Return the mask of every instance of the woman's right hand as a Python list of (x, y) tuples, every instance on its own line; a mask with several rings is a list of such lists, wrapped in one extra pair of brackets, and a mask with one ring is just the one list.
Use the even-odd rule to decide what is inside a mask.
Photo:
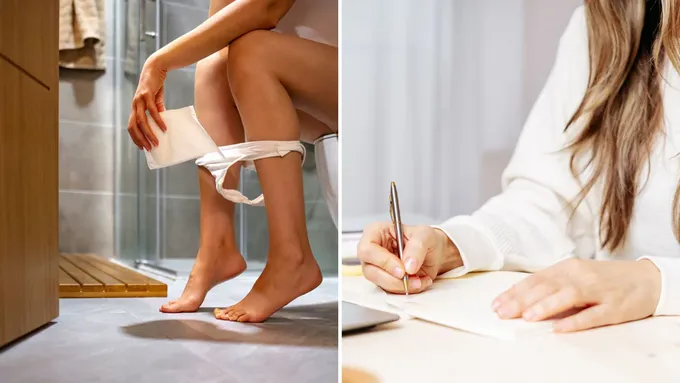
[(408, 285), (409, 293), (419, 293), (430, 287), (437, 275), (462, 265), (457, 249), (445, 233), (429, 226), (413, 226), (403, 225), (404, 239), (404, 263), (399, 258), (394, 225), (390, 222), (370, 224), (365, 230), (358, 246), (358, 256), (362, 264), (363, 275), (369, 280), (386, 291), (393, 293), (404, 294), (403, 279), (404, 273), (409, 274)]
[(152, 118), (164, 133), (167, 129), (159, 113), (165, 110), (164, 101), (164, 82), (166, 78), (167, 70), (158, 64), (158, 60), (152, 55), (145, 63), (143, 68), (140, 74), (140, 78), (136, 92), (133, 99), (128, 125), (128, 132), (134, 142), (140, 150), (143, 149), (150, 151), (153, 146), (158, 146), (158, 139), (154, 134), (149, 124), (146, 112), (148, 111)]

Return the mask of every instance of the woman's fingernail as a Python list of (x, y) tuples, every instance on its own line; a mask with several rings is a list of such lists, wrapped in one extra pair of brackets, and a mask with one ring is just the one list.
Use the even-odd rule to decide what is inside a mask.
[(425, 287), (429, 287), (433, 284), (433, 280), (430, 278), (426, 278), (425, 281), (425, 285), (426, 283)]
[(501, 303), (499, 299), (495, 299), (492, 303), (491, 307), (494, 311), (498, 309), (500, 307)]
[(401, 268), (397, 266), (394, 270), (394, 276), (397, 278), (402, 278), (404, 275), (404, 270)]
[(415, 260), (412, 258), (410, 258), (406, 260), (405, 265), (406, 271), (413, 273), (414, 273), (418, 270), (414, 270), (415, 268)]
[(413, 278), (412, 281), (412, 286), (414, 289), (418, 289), (421, 288), (422, 284), (422, 282), (420, 278)]
[(503, 307), (499, 307), (496, 311), (500, 318), (504, 319), (510, 317), (510, 311), (508, 307), (501, 306)]
[(529, 310), (525, 312), (524, 311), (523, 318), (526, 320), (531, 321), (535, 319), (536, 317), (537, 316), (535, 311), (533, 310)]

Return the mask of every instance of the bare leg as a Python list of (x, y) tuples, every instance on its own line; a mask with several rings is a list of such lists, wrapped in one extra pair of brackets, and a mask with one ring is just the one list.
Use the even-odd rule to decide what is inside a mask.
[[(234, 225), (234, 204), (220, 196), (215, 189), (213, 176), (205, 168), (199, 168), (199, 179), (201, 210), (200, 248), (188, 282), (181, 297), (162, 306), (159, 310), (167, 313), (190, 312), (196, 311), (203, 302), (208, 291), (218, 284), (239, 275), (245, 270), (246, 264), (236, 245)], [(205, 59), (198, 63), (195, 78), (195, 107), (198, 119), (216, 143), (221, 146), (244, 142), (244, 129), (230, 90), (227, 74), (228, 48)], [(305, 112), (297, 110), (303, 129), (302, 138), (308, 142), (331, 131), (328, 127)], [(240, 164), (235, 164), (230, 169), (224, 184), (225, 188), (238, 189)]]
[[(203, 302), (208, 291), (216, 285), (240, 274), (245, 270), (246, 264), (236, 245), (234, 226), (234, 203), (222, 198), (215, 189), (214, 180), (210, 172), (203, 168), (198, 168), (198, 175), (200, 194), (200, 247), (188, 282), (180, 299), (161, 306), (160, 311), (171, 313), (196, 311)], [(244, 142), (244, 129), (229, 87), (227, 72), (228, 47), (197, 63), (195, 77), (195, 109), (198, 119), (214, 141), (220, 146)], [(236, 164), (230, 168), (224, 183), (225, 188), (237, 189), (239, 180), (240, 164)], [(209, 14), (211, 16), (234, 1), (232, 0), (211, 0)]]
[(334, 133), (334, 131), (328, 126), (309, 114), (297, 108), (297, 115), (301, 131), (300, 140), (307, 143), (312, 144), (319, 138), (325, 135)]
[[(219, 283), (237, 276), (245, 270), (246, 264), (236, 245), (234, 226), (234, 203), (222, 198), (215, 189), (214, 180), (210, 172), (203, 168), (199, 168), (200, 206), (200, 248), (188, 282), (180, 299), (161, 306), (161, 312), (192, 312), (199, 308), (209, 290)], [(197, 66), (195, 78), (195, 109), (199, 120), (215, 142), (219, 145), (228, 145), (244, 142), (244, 130), (230, 91), (227, 76), (227, 48), (201, 61)], [(240, 164), (231, 167), (224, 183), (225, 188), (238, 189)]]
[[(254, 31), (235, 41), (230, 48), (228, 71), (233, 94), (249, 141), (270, 140), (299, 140), (301, 135), (300, 122), (292, 100), (310, 115), (332, 127), (337, 119), (337, 48), (267, 31)], [(215, 312), (216, 318), (246, 322), (261, 322), (294, 299), (316, 288), (321, 282), (322, 277), (308, 241), (304, 206), (301, 164), (301, 156), (296, 152), (282, 158), (274, 157), (256, 161), (256, 167), (264, 195), (268, 222), (270, 247), (266, 267), (247, 296), (235, 305)]]

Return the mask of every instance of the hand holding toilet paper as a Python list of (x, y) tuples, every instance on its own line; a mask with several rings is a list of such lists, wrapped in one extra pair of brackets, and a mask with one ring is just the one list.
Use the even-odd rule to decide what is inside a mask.
[(158, 139), (158, 145), (145, 152), (147, 163), (150, 169), (159, 169), (196, 159), (210, 153), (220, 153), (219, 148), (197, 120), (193, 106), (189, 106), (184, 108), (160, 112), (161, 117), (167, 128), (167, 132), (163, 132), (153, 119), (149, 119), (149, 125)]

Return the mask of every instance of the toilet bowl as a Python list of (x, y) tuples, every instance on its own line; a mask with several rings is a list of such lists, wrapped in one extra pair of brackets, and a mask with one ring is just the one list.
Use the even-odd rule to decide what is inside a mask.
[(331, 217), (337, 229), (338, 225), (338, 134), (331, 134), (320, 137), (314, 142), (315, 150), (315, 155), (316, 169), (323, 195)]

